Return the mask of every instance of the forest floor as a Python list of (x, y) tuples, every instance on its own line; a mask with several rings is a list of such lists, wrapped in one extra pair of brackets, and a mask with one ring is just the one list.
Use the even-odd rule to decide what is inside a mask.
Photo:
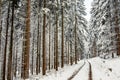
[(74, 64), (73, 66), (67, 65), (62, 69), (63, 68), (59, 68), (59, 71), (52, 70), (50, 73), (49, 70), (45, 76), (40, 75), (42, 74), (38, 75), (31, 76), (29, 80), (120, 80), (120, 58), (108, 59), (102, 59), (98, 57), (95, 57), (97, 58), (93, 58), (88, 60), (82, 60), (77, 63), (79, 64)]

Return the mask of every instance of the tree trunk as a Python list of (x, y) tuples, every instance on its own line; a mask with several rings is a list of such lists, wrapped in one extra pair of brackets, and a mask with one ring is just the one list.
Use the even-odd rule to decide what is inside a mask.
[(76, 32), (77, 25), (76, 27), (77, 23), (77, 19), (75, 14), (75, 64), (77, 64), (77, 44), (76, 39), (77, 35), (76, 37), (77, 34), (77, 30)]
[(7, 80), (12, 80), (12, 74), (13, 76), (12, 67), (12, 63), (13, 49), (13, 39), (14, 25), (14, 12), (15, 0), (13, 0), (12, 3), (12, 17), (11, 30), (11, 34), (10, 32), (11, 35), (10, 40), (10, 44), (8, 58), (8, 69)]
[[(50, 39), (51, 39), (51, 24), (50, 24), (50, 20), (49, 20), (49, 71), (51, 67), (50, 67), (51, 66), (51, 50), (50, 49), (52, 49), (50, 48), (51, 47), (51, 40)], [(50, 19), (50, 18), (49, 18)]]
[[(2, 33), (2, 20), (0, 19), (0, 53), (3, 53), (1, 52), (1, 33)], [(1, 3), (1, 0), (0, 0), (0, 17), (1, 17), (1, 8), (2, 6), (1, 5), (2, 3)], [(0, 55), (1, 55), (1, 54)]]
[(115, 1), (115, 10), (116, 8), (115, 12), (115, 16), (114, 14), (115, 18), (115, 26), (116, 26), (115, 30), (117, 37), (116, 36), (117, 40), (117, 55), (120, 56), (120, 36), (119, 31), (120, 33), (119, 28), (119, 24), (118, 19), (119, 21), (118, 17), (119, 13), (118, 15), (118, 7), (117, 9), (118, 5), (118, 1), (117, 0), (113, 0)]
[(73, 63), (72, 52), (72, 40), (70, 43), (70, 53), (71, 51), (70, 56), (70, 62), (72, 66)]
[(39, 23), (39, 14), (38, 17), (38, 29), (37, 33), (38, 31), (37, 35), (38, 33), (37, 38), (37, 52), (36, 65), (36, 72), (37, 76), (40, 70), (40, 65), (39, 67), (40, 63), (40, 49), (39, 44), (40, 46), (39, 42), (40, 38), (39, 31), (40, 28)]
[(17, 66), (18, 60), (17, 62), (18, 58), (17, 60), (18, 56), (18, 46), (17, 44), (16, 50), (15, 54), (16, 52), (15, 64), (15, 68), (14, 75), (16, 78), (17, 72), (16, 74), (17, 70)]
[[(61, 47), (62, 45), (61, 54), (61, 66), (63, 69), (64, 65), (64, 16), (63, 5), (61, 5), (62, 9), (62, 40)], [(63, 4), (63, 0), (62, 0), (62, 4)]]
[[(45, 32), (46, 26), (46, 14), (44, 12), (43, 19), (43, 61), (42, 74), (45, 75), (46, 73), (46, 45), (45, 47), (46, 43), (46, 37), (45, 39), (46, 35), (45, 37), (46, 33), (46, 30)], [(46, 0), (44, 0), (44, 8), (46, 8)]]
[(30, 46), (30, 0), (27, 0), (27, 10), (26, 15), (27, 13), (26, 21), (26, 25), (24, 39), (26, 39), (22, 42), (24, 43), (23, 54), (24, 58), (23, 56), (24, 60), (23, 58), (24, 61), (23, 66), (23, 71), (24, 69), (23, 74), (23, 79), (25, 79), (29, 78), (29, 60)]
[(34, 41), (35, 33), (33, 31), (33, 36), (32, 49), (32, 59), (31, 72), (33, 76), (34, 68)]
[(56, 71), (58, 71), (58, 15), (56, 13)]
[(69, 52), (70, 54), (69, 49), (69, 41), (68, 43), (68, 65), (69, 63), (69, 59), (70, 61), (69, 56)]
[(56, 69), (56, 40), (55, 42), (56, 38), (56, 35), (55, 30), (56, 30), (54, 26), (54, 69)]
[(3, 67), (2, 70), (3, 68), (2, 74), (3, 72), (2, 77), (2, 79), (5, 80), (6, 74), (6, 57), (7, 49), (8, 39), (8, 35), (9, 23), (9, 19), (10, 7), (10, 0), (9, 2), (8, 11), (7, 17), (7, 21), (6, 25), (7, 23), (6, 30), (6, 37), (5, 42), (4, 53), (3, 57), (4, 57), (3, 63)]
[(39, 37), (40, 38), (39, 41), (40, 39), (39, 44), (39, 74), (41, 71), (40, 67), (41, 69), (41, 28), (40, 26), (40, 30)]
[[(41, 40), (40, 36), (41, 38), (40, 33), (40, 14), (38, 14), (38, 29), (37, 33), (38, 31), (37, 35), (38, 33), (37, 38), (37, 54), (36, 67), (36, 74), (40, 73), (40, 64), (41, 66), (40, 62), (41, 64), (40, 60), (41, 62), (40, 58), (41, 60), (40, 52), (41, 54), (40, 50)], [(38, 6), (38, 12), (40, 12), (40, 1), (38, 1), (39, 5)]]
[(24, 41), (24, 37), (25, 33), (23, 31), (23, 39), (22, 52), (22, 58), (21, 71), (21, 78), (25, 77), (24, 76), (24, 50), (25, 52), (24, 48), (25, 42)]

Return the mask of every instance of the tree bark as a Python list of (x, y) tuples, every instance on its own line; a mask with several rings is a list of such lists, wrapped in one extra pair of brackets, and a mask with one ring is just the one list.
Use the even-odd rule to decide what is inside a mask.
[(37, 35), (38, 33), (37, 38), (37, 52), (36, 65), (36, 72), (37, 76), (40, 70), (40, 65), (39, 67), (40, 63), (40, 49), (39, 44), (40, 46), (39, 42), (40, 38), (39, 31), (40, 27), (39, 24), (40, 26), (39, 21), (39, 14), (38, 17), (38, 29), (37, 33), (38, 31)]
[(18, 58), (17, 60), (18, 56), (18, 46), (17, 44), (16, 50), (15, 54), (16, 52), (15, 63), (15, 70), (14, 68), (15, 72), (14, 70), (14, 75), (16, 78), (17, 72), (17, 68), (18, 60), (17, 62)]
[(69, 41), (68, 43), (68, 65), (69, 63), (69, 59), (70, 61), (69, 56), (69, 52), (70, 54), (69, 49)]
[(56, 71), (58, 71), (58, 15), (56, 13)]
[(70, 53), (71, 51), (70, 56), (70, 61), (71, 65), (73, 65), (73, 61), (72, 54), (72, 40), (70, 43)]
[(76, 24), (77, 26), (77, 19), (75, 14), (75, 64), (77, 64), (77, 40), (76, 42), (77, 33), (76, 28), (77, 28)]
[(31, 72), (33, 76), (34, 68), (34, 39), (35, 33), (33, 31), (33, 36), (32, 49), (32, 59)]
[(10, 7), (10, 0), (9, 2), (8, 11), (7, 17), (7, 21), (6, 25), (7, 23), (6, 30), (6, 37), (5, 42), (4, 53), (3, 58), (4, 56), (3, 63), (3, 67), (2, 70), (3, 68), (2, 74), (3, 72), (2, 77), (2, 79), (5, 80), (6, 74), (6, 57), (7, 49), (8, 39), (8, 35), (9, 23), (9, 19)]
[(120, 56), (120, 36), (119, 32), (120, 34), (119, 28), (119, 24), (118, 19), (119, 21), (118, 17), (119, 13), (118, 15), (118, 7), (117, 9), (118, 5), (118, 1), (117, 0), (113, 0), (115, 1), (115, 16), (114, 14), (115, 18), (115, 26), (116, 26), (115, 30), (117, 37), (116, 36), (117, 40), (116, 39), (117, 43), (117, 46), (116, 44), (117, 48), (117, 55)]
[[(46, 26), (46, 13), (44, 13), (43, 18), (43, 61), (42, 74), (45, 75), (46, 73), (46, 45), (45, 47), (46, 43), (46, 37), (45, 39), (46, 35), (45, 37), (46, 33), (46, 30), (45, 32)], [(44, 8), (46, 8), (46, 0), (44, 0)]]
[(24, 71), (23, 72), (23, 79), (25, 79), (29, 78), (29, 60), (30, 46), (30, 0), (27, 0), (27, 10), (26, 15), (27, 13), (26, 21), (26, 25), (24, 39), (26, 39), (22, 42), (24, 43), (23, 54), (24, 58), (23, 56), (24, 60), (23, 58), (24, 61), (23, 66)]
[(63, 0), (62, 1), (62, 6), (61, 4), (62, 10), (62, 40), (61, 47), (62, 45), (61, 54), (61, 66), (63, 69), (64, 65), (64, 17), (63, 4)]
[[(50, 24), (50, 20), (49, 20), (49, 71), (51, 67), (51, 48), (50, 47), (51, 47), (51, 24)], [(50, 19), (50, 18), (49, 18)]]
[(56, 35), (55, 30), (56, 30), (54, 26), (54, 69), (56, 69)]
[(13, 50), (13, 40), (14, 26), (14, 12), (15, 0), (13, 0), (12, 3), (12, 17), (11, 30), (11, 34), (10, 32), (11, 35), (10, 40), (10, 44), (8, 58), (8, 69), (7, 80), (12, 80), (12, 74), (13, 76), (12, 68), (12, 64)]
[[(3, 53), (1, 52), (1, 33), (2, 33), (2, 20), (0, 19), (0, 53)], [(1, 5), (2, 3), (1, 3), (1, 0), (0, 0), (0, 17), (1, 17), (1, 8), (2, 6)], [(0, 55), (1, 55), (1, 54)]]

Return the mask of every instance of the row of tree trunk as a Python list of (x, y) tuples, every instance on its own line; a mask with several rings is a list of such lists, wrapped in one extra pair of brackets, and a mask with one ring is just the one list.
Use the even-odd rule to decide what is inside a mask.
[[(53, 35), (51, 35), (52, 30), (51, 29), (51, 23), (49, 20), (49, 47), (48, 64), (47, 66), (47, 62), (46, 39), (46, 29), (47, 17), (46, 13), (43, 13), (43, 25), (41, 28), (40, 23), (40, 14), (38, 14), (38, 18), (37, 35), (37, 44), (36, 59), (35, 59), (34, 54), (35, 56), (35, 34), (33, 31), (32, 38), (32, 51), (31, 58), (30, 57), (30, 49), (31, 42), (30, 44), (31, 33), (30, 26), (31, 26), (30, 22), (31, 12), (31, 4), (30, 0), (27, 0), (26, 3), (26, 9), (25, 26), (25, 30), (23, 33), (23, 38), (22, 55), (21, 72), (21, 78), (25, 79), (29, 78), (30, 72), (31, 69), (31, 74), (35, 74), (33, 73), (36, 72), (37, 76), (41, 71), (44, 76), (46, 73), (47, 67), (49, 67), (49, 71), (52, 67), (53, 68), (57, 71), (58, 71), (58, 66), (59, 68), (61, 63), (61, 69), (62, 67), (63, 69), (66, 60), (68, 62), (65, 64), (71, 64), (72, 65), (74, 61), (76, 65), (79, 59), (80, 58), (76, 57), (81, 55), (77, 54), (77, 19), (75, 15), (75, 51), (75, 56), (69, 54), (73, 48), (72, 49), (72, 45), (74, 45), (69, 42), (65, 45), (64, 26), (64, 9), (63, 4), (62, 6), (63, 1), (61, 1), (61, 10), (62, 8), (61, 15), (61, 62), (59, 60), (59, 46), (58, 42), (59, 24), (59, 13), (56, 11), (54, 15), (55, 17), (55, 24), (56, 26), (54, 27), (54, 41), (52, 44), (52, 37)], [(16, 46), (14, 40), (15, 42), (14, 35), (15, 35), (14, 30), (14, 22), (15, 4), (15, 0), (10, 0), (9, 3), (7, 12), (6, 25), (5, 42), (3, 57), (2, 74), (2, 80), (13, 80), (13, 75), (15, 78), (17, 74), (18, 54), (18, 47), (19, 45)], [(54, 67), (53, 67), (51, 59), (51, 52), (53, 52), (51, 48), (54, 44)], [(0, 26), (0, 43), (1, 41), (1, 36), (2, 26)], [(7, 40), (9, 39), (8, 33), (9, 35), (9, 26), (11, 26), (10, 29), (10, 41)], [(44, 1), (44, 8), (46, 8), (47, 4), (46, 6), (47, 1), (45, 0)], [(9, 42), (9, 52), (7, 55), (8, 41)], [(59, 1), (57, 0), (57, 8), (59, 8)], [(36, 60), (36, 66), (35, 68), (34, 66), (34, 60)], [(40, 11), (40, 7), (39, 6), (38, 11)], [(67, 53), (65, 56), (65, 50)], [(0, 7), (1, 5), (1, 0), (0, 1)], [(10, 13), (11, 14), (13, 15), (10, 16)], [(30, 58), (31, 60), (31, 62), (30, 62)], [(30, 63), (31, 63), (31, 65), (30, 67)], [(40, 6), (40, 1), (39, 4)], [(1, 13), (1, 8), (0, 11)], [(17, 51), (12, 51), (15, 50)], [(67, 58), (64, 57), (66, 56)], [(33, 70), (36, 69), (35, 71)], [(51, 17), (50, 15), (49, 17)], [(0, 49), (1, 51), (1, 47)], [(41, 53), (42, 51), (42, 55)], [(8, 58), (7, 56), (8, 54)], [(41, 69), (42, 67), (42, 71)], [(11, 17), (11, 20), (10, 18)], [(40, 30), (41, 29), (43, 30)], [(65, 48), (66, 46), (66, 49)]]

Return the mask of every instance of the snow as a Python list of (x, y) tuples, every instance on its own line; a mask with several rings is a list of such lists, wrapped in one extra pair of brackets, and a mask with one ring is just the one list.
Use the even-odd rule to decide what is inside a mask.
[[(120, 66), (120, 58), (118, 57), (117, 57), (113, 59), (104, 59), (97, 57), (96, 58), (92, 58), (87, 60), (83, 60), (79, 61), (78, 64), (74, 64), (73, 66), (67, 65), (62, 69), (63, 68), (59, 68), (59, 70), (57, 71), (54, 70), (48, 71), (46, 75), (44, 76), (40, 75), (42, 74), (30, 76), (30, 78), (26, 80), (68, 80), (68, 78), (70, 78), (73, 74), (74, 73), (84, 64), (84, 61), (85, 61), (85, 64), (80, 70), (71, 80), (88, 80), (89, 78), (89, 66), (88, 60), (91, 63), (92, 71), (92, 79), (95, 80), (120, 80), (120, 68), (119, 70)], [(14, 80), (18, 80), (20, 79), (16, 79)]]
[(87, 15), (85, 17), (87, 20), (88, 22), (90, 19), (90, 15), (91, 17), (90, 13), (91, 7), (91, 2), (94, 0), (85, 0), (85, 3)]
[[(120, 80), (120, 73), (119, 75), (120, 71), (119, 69), (120, 65), (120, 58), (115, 59), (111, 59), (107, 60), (99, 58), (93, 58), (95, 59), (88, 60), (91, 62), (92, 66), (92, 70), (93, 80)], [(109, 70), (112, 69), (112, 71)]]
[(69, 66), (65, 66), (63, 69), (59, 69), (59, 71), (57, 73), (56, 71), (49, 73), (45, 76), (41, 78), (40, 76), (40, 80), (67, 80), (73, 73), (75, 71), (81, 66), (83, 65), (84, 61), (80, 61), (78, 64), (78, 65)]
[(79, 72), (72, 80), (88, 80), (88, 78), (89, 66), (88, 61), (85, 65)]
[[(58, 71), (53, 70), (49, 72), (44, 76), (40, 75), (42, 74), (30, 76), (30, 79), (28, 80), (66, 80), (71, 77), (71, 74), (72, 76), (74, 72), (78, 70), (78, 68), (82, 66), (84, 64), (84, 60), (80, 60), (82, 61), (78, 62), (78, 64), (73, 64), (72, 66), (68, 65), (66, 65), (63, 69), (61, 68), (60, 67)], [(19, 80), (19, 79), (15, 79), (18, 80)], [(20, 79), (20, 80), (21, 80), (22, 79)]]

